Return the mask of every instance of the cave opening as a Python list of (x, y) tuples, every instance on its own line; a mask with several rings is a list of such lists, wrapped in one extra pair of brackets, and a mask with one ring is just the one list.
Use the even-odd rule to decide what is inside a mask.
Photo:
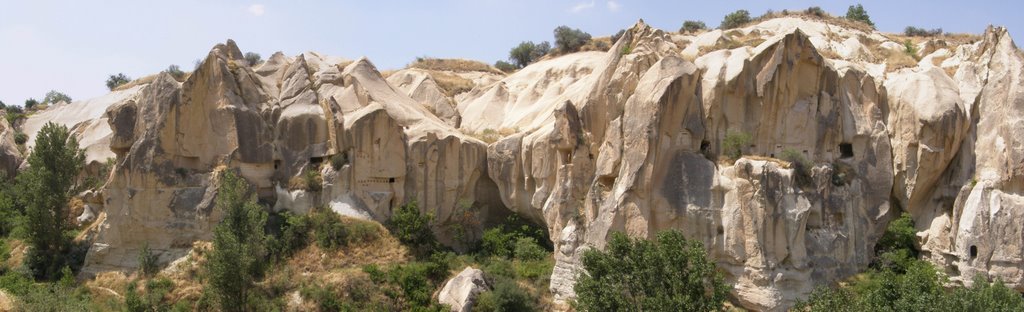
[(851, 143), (840, 143), (839, 146), (840, 154), (841, 158), (850, 158), (854, 157), (854, 153), (853, 148)]
[(978, 250), (976, 246), (975, 245), (971, 245), (969, 248), (969, 251), (970, 259), (973, 259), (972, 260), (976, 258), (978, 254)]

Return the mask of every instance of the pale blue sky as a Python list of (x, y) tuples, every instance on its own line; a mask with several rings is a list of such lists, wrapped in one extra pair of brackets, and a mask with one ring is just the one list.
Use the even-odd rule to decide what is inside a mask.
[[(756, 16), (767, 10), (802, 9), (816, 4), (834, 15), (844, 15), (847, 7), (858, 1), (688, 1), (573, 0), (319, 1), (39, 1), (0, 0), (0, 100), (8, 104), (22, 104), (29, 96), (40, 100), (49, 89), (61, 90), (77, 100), (106, 94), (104, 82), (109, 74), (123, 72), (135, 78), (163, 70), (172, 63), (190, 71), (196, 59), (203, 58), (214, 44), (232, 37), (243, 51), (258, 52), (266, 58), (277, 50), (292, 55), (309, 50), (354, 59), (365, 55), (382, 70), (399, 68), (418, 56), (470, 58), (490, 63), (506, 58), (509, 48), (523, 40), (551, 40), (553, 28), (563, 24), (578, 28), (597, 36), (605, 36), (632, 25), (639, 17), (655, 27), (674, 31), (687, 19), (702, 20), (714, 28), (726, 13), (745, 8)], [(992, 0), (950, 1), (863, 0), (863, 4), (881, 31), (898, 32), (908, 25), (958, 32), (982, 33), (988, 24), (1007, 26), (1014, 35), (1024, 31), (1024, 4), (1019, 1), (996, 1)]]

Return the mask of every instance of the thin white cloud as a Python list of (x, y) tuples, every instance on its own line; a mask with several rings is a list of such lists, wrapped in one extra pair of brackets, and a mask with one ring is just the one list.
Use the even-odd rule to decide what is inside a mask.
[(250, 6), (249, 6), (247, 10), (248, 12), (254, 16), (261, 16), (265, 14), (265, 6), (262, 4), (254, 4)]
[(613, 12), (617, 12), (621, 7), (621, 5), (616, 1), (615, 1), (609, 0), (611, 1), (607, 1), (607, 7), (609, 11)]
[(570, 9), (570, 12), (575, 13), (579, 13), (581, 12), (592, 8), (596, 6), (594, 1), (589, 1), (591, 2), (582, 2), (574, 6)]

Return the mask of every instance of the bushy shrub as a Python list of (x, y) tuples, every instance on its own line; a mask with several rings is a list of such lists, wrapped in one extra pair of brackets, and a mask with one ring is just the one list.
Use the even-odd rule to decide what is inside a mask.
[(509, 59), (517, 68), (522, 68), (538, 60), (542, 57), (550, 52), (550, 44), (546, 41), (536, 44), (531, 41), (524, 41), (509, 51)]
[(706, 24), (702, 21), (686, 20), (683, 24), (679, 31), (681, 33), (695, 33), (695, 32), (707, 29)]
[(422, 214), (419, 209), (415, 201), (401, 205), (394, 213), (388, 222), (388, 226), (392, 234), (402, 243), (408, 246), (419, 254), (423, 255), (431, 253), (437, 246), (436, 238), (430, 228), (430, 224), (433, 218), (431, 214)]
[(349, 235), (348, 236), (348, 243), (353, 244), (363, 244), (375, 241), (380, 237), (380, 227), (374, 222), (352, 219), (347, 225)]
[(347, 245), (348, 237), (348, 231), (338, 215), (333, 211), (329, 209), (321, 209), (314, 211), (311, 216), (316, 245), (324, 249), (335, 249)]
[(297, 215), (286, 211), (272, 215), (267, 219), (270, 225), (272, 236), (268, 238), (268, 249), (272, 256), (277, 260), (281, 260), (290, 256), (299, 250), (307, 246), (310, 239), (310, 232), (312, 228), (310, 217), (307, 215)]
[(307, 170), (300, 175), (293, 177), (289, 180), (288, 189), (291, 190), (301, 190), (313, 192), (318, 192), (322, 190), (323, 180), (320, 171), (312, 168)]
[(510, 73), (516, 70), (517, 66), (511, 63), (499, 60), (495, 62), (494, 67), (505, 73)]
[(244, 58), (246, 62), (249, 66), (255, 66), (263, 62), (260, 54), (253, 52), (247, 52), (244, 54)]
[(331, 156), (329, 160), (332, 168), (336, 171), (340, 170), (343, 166), (349, 163), (348, 153), (343, 152)]
[(114, 90), (118, 87), (127, 83), (131, 81), (131, 78), (123, 73), (114, 74), (109, 76), (106, 82), (106, 85), (110, 91)]
[(533, 298), (513, 280), (505, 278), (500, 278), (495, 281), (494, 290), (482, 293), (477, 299), (472, 311), (491, 312), (504, 312), (537, 311), (538, 309), (533, 303)]
[(538, 244), (535, 238), (531, 237), (519, 237), (516, 241), (514, 255), (516, 259), (527, 261), (541, 260), (549, 254), (543, 247)]
[(750, 14), (747, 10), (738, 10), (725, 16), (719, 27), (721, 29), (729, 29), (741, 27), (743, 25), (748, 23), (752, 21)]
[(785, 149), (781, 155), (781, 159), (790, 163), (791, 168), (794, 170), (794, 179), (798, 187), (807, 187), (813, 185), (813, 181), (811, 175), (812, 164), (805, 158), (801, 152), (791, 149)]
[(912, 26), (907, 26), (904, 31), (904, 35), (910, 37), (928, 37), (939, 36), (943, 34), (943, 30), (940, 28), (929, 30)]
[(165, 71), (177, 80), (180, 81), (185, 77), (185, 72), (181, 70), (179, 66), (171, 64)]
[(909, 40), (905, 40), (903, 46), (904, 44), (904, 50), (903, 52), (915, 60), (919, 58), (918, 54), (918, 50), (916, 46)]
[(848, 10), (845, 17), (850, 20), (862, 22), (872, 27), (873, 28), (875, 26), (870, 17), (864, 8), (861, 4), (857, 4), (849, 6)]
[(620, 30), (611, 36), (610, 39), (611, 43), (614, 44), (625, 34), (626, 30), (624, 29), (620, 29)]
[(1000, 280), (990, 283), (983, 276), (975, 276), (972, 287), (966, 288), (956, 288), (950, 296), (943, 308), (948, 311), (1024, 311), (1024, 298), (1022, 298), (1020, 293), (1009, 288)]
[(43, 100), (43, 104), (53, 104), (61, 102), (69, 103), (73, 102), (72, 101), (71, 97), (61, 92), (54, 90), (50, 90), (52, 91), (47, 92)]
[(305, 286), (300, 289), (301, 296), (315, 303), (319, 311), (343, 311), (344, 305), (338, 293), (325, 286), (319, 285), (311, 285), (309, 286)]
[[(540, 243), (548, 241), (545, 231), (521, 219), (517, 215), (512, 215), (505, 220), (503, 224), (485, 230), (482, 236), (480, 244), (480, 250), (483, 255), (495, 256), (505, 258), (520, 257), (514, 253), (517, 251), (520, 239), (528, 238), (531, 243), (543, 250), (545, 249), (550, 250), (550, 245)], [(536, 251), (525, 247), (524, 251), (529, 253)], [(536, 254), (530, 254), (525, 257), (532, 257)], [(526, 245), (527, 241), (522, 243)]]
[(916, 238), (916, 230), (913, 220), (909, 214), (904, 212), (897, 218), (890, 222), (883, 235), (875, 246), (876, 255), (888, 251), (903, 250), (907, 250), (911, 252), (910, 256), (916, 258), (918, 254), (917, 248), (915, 244)]
[(14, 142), (18, 145), (23, 145), (27, 142), (28, 138), (27, 134), (26, 134), (22, 132), (17, 132), (14, 136)]
[(722, 144), (722, 154), (732, 160), (738, 160), (743, 155), (743, 151), (750, 143), (752, 139), (752, 135), (742, 132), (730, 132), (725, 137)]
[(158, 257), (154, 255), (152, 251), (149, 247), (149, 243), (145, 243), (140, 251), (138, 256), (138, 260), (140, 265), (139, 268), (141, 275), (147, 277), (155, 275), (159, 270), (158, 261)]
[(33, 108), (39, 104), (39, 102), (33, 98), (30, 98), (26, 100), (24, 104), (24, 109), (29, 110), (33, 109)]
[(174, 285), (171, 280), (164, 278), (159, 278), (146, 281), (145, 294), (140, 294), (136, 282), (132, 282), (128, 284), (125, 296), (125, 305), (127, 310), (131, 312), (166, 311), (170, 311), (172, 304), (164, 299), (174, 289)]
[(823, 17), (827, 16), (827, 13), (821, 8), (817, 6), (813, 6), (811, 7), (810, 7), (804, 11), (805, 14), (814, 16), (819, 17)]
[(556, 47), (563, 53), (569, 53), (578, 51), (581, 47), (591, 40), (591, 35), (578, 29), (574, 29), (563, 25), (554, 29), (554, 34)]
[(584, 270), (578, 277), (574, 289), (577, 295), (577, 308), (581, 311), (621, 311), (625, 310), (654, 311), (716, 311), (722, 308), (730, 287), (724, 283), (722, 274), (717, 271), (713, 262), (707, 258), (703, 245), (698, 241), (687, 240), (680, 232), (673, 230), (659, 233), (656, 240), (632, 239), (621, 233), (613, 233), (604, 251), (592, 249), (585, 252), (581, 260)]

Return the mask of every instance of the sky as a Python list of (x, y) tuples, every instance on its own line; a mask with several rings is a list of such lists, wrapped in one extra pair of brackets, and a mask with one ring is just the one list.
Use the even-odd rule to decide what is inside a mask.
[[(29, 98), (41, 99), (48, 90), (60, 90), (78, 101), (106, 94), (105, 81), (110, 74), (123, 73), (136, 78), (162, 71), (174, 63), (189, 71), (197, 59), (203, 59), (215, 44), (232, 38), (244, 52), (256, 52), (266, 58), (278, 50), (290, 56), (308, 51), (354, 59), (365, 56), (381, 70), (401, 68), (419, 56), (474, 59), (489, 63), (506, 59), (510, 48), (522, 41), (552, 41), (552, 30), (560, 24), (578, 28), (597, 36), (607, 36), (640, 20), (667, 31), (677, 31), (684, 20), (701, 20), (715, 28), (725, 14), (742, 8), (757, 16), (768, 10), (798, 10), (817, 5), (834, 15), (842, 16), (854, 1), (809, 1), (611, 0), (574, 0), (298, 1), (185, 0), (167, 1), (100, 1), (0, 0), (0, 102), (19, 105)], [(899, 32), (909, 25), (930, 29), (941, 28), (948, 32), (982, 33), (989, 24), (1006, 26), (1016, 39), (1024, 32), (1024, 1), (964, 0), (910, 1), (905, 0), (860, 0), (880, 31)]]

